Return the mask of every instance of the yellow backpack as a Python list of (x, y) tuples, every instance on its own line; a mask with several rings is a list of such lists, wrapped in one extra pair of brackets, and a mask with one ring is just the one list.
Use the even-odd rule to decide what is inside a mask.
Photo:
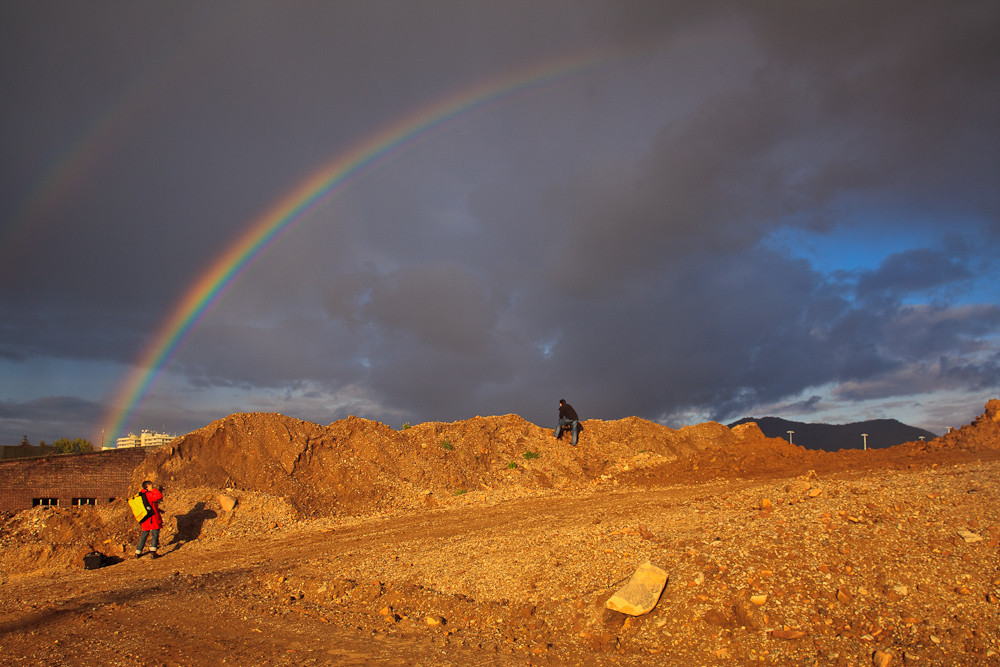
[(132, 511), (137, 521), (142, 522), (154, 515), (153, 509), (147, 498), (145, 492), (140, 492), (127, 500), (128, 504)]

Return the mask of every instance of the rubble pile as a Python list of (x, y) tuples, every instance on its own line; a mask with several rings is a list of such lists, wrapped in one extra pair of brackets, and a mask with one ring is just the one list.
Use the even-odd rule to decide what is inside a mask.
[[(1000, 400), (991, 400), (979, 419), (941, 438), (875, 450), (813, 451), (762, 435), (756, 425), (703, 424), (674, 430), (638, 418), (585, 421), (578, 447), (513, 414), (399, 429), (353, 417), (325, 426), (269, 414), (232, 414), (151, 453), (132, 480), (152, 479), (165, 487), (163, 557), (156, 561), (127, 557), (137, 528), (123, 501), (105, 507), (37, 508), (0, 518), (0, 624), (10, 629), (0, 650), (3, 664), (147, 664), (169, 658), (177, 663), (372, 664), (667, 664), (980, 665), (1000, 661), (1000, 569)], [(84, 570), (82, 556), (95, 550), (123, 561), (97, 570)], [(130, 622), (137, 617), (152, 619), (150, 628)]]

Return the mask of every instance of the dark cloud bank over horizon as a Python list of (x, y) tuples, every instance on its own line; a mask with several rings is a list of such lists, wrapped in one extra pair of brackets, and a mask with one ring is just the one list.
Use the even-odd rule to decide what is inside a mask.
[(2, 11), (0, 80), (13, 94), (4, 106), (0, 252), (0, 443), (94, 435), (116, 387), (182, 295), (255, 218), (320, 165), (410, 112), (478, 82), (565, 55), (606, 49), (617, 56), (577, 74), (516, 94), (438, 127), (362, 174), (301, 220), (249, 267), (185, 338), (134, 415), (130, 427), (185, 432), (235, 411), (275, 411), (324, 424), (352, 413), (397, 425), (513, 412), (546, 426), (564, 397), (587, 419), (638, 416), (672, 425), (757, 415), (842, 423), (886, 416), (940, 433), (970, 420), (1000, 388), (1000, 187), (1000, 4), (985, 2), (786, 3), (558, 2), (417, 2), (412, 3), (167, 5), (7, 5)]

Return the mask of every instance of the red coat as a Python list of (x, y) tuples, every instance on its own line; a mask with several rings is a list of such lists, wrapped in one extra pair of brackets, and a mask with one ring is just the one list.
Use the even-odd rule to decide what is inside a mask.
[(140, 524), (140, 529), (146, 531), (148, 530), (161, 529), (163, 525), (162, 518), (158, 507), (158, 503), (163, 497), (162, 492), (154, 487), (151, 487), (144, 491), (146, 497), (153, 509), (153, 514), (147, 519)]

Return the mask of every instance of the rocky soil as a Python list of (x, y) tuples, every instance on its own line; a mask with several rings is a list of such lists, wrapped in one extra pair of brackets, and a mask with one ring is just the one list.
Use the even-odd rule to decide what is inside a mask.
[[(32, 509), (0, 518), (0, 665), (113, 665), (274, 664), (396, 665), (593, 664), (642, 665), (986, 665), (1000, 662), (1000, 401), (992, 399), (976, 422), (939, 439), (880, 450), (813, 452), (762, 435), (754, 425), (705, 424), (673, 430), (642, 420), (587, 421), (576, 448), (514, 415), (425, 424), (402, 430), (354, 417), (324, 426), (273, 415), (230, 415), (151, 453), (133, 478), (136, 486), (147, 477), (165, 486), (163, 558), (134, 560), (129, 546), (138, 531), (123, 502), (101, 508)], [(654, 609), (639, 617), (608, 610), (604, 603), (647, 560), (670, 577)], [(95, 549), (118, 561), (97, 570), (83, 570), (82, 556)]]

